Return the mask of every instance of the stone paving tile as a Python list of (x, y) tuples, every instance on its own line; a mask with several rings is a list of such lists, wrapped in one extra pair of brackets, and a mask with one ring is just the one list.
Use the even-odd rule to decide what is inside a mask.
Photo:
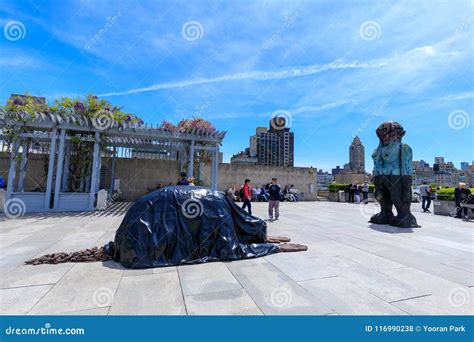
[(32, 314), (55, 314), (96, 308), (106, 306), (110, 306), (122, 275), (123, 271), (115, 265), (107, 266), (113, 262), (97, 263), (81, 263), (75, 264), (71, 270), (65, 275), (31, 311)]
[(52, 285), (43, 285), (41, 286), (37, 286), (23, 287), (4, 289), (0, 289), (0, 315), (23, 315), (27, 313), (52, 287)]
[(82, 310), (77, 311), (73, 311), (67, 312), (67, 315), (84, 315), (103, 316), (108, 315), (108, 314), (110, 307), (106, 306), (108, 307), (103, 307), (99, 308)]
[[(269, 235), (281, 235), (290, 237), (292, 242), (308, 244), (308, 252), (277, 254), (263, 258), (233, 262), (139, 270), (128, 270), (113, 262), (82, 264), (47, 265), (32, 269), (22, 265), (25, 260), (50, 252), (70, 251), (102, 245), (112, 240), (125, 212), (120, 210), (115, 213), (69, 213), (41, 214), (10, 220), (0, 215), (0, 282), (5, 299), (16, 306), (16, 312), (55, 314), (78, 312), (94, 314), (120, 314), (129, 312), (134, 304), (125, 298), (123, 289), (148, 285), (152, 288), (174, 275), (179, 281), (175, 287), (156, 290), (157, 298), (140, 297), (134, 301), (142, 303), (143, 311), (162, 310), (174, 314), (186, 314), (183, 298), (185, 292), (185, 302), (190, 304), (189, 314), (204, 312), (229, 314), (253, 312), (254, 306), (245, 304), (249, 299), (258, 309), (256, 314), (344, 314), (353, 308), (354, 313), (395, 311), (424, 314), (466, 312), (471, 304), (452, 305), (449, 301), (451, 291), (467, 291), (472, 305), (472, 290), (467, 286), (474, 286), (472, 242), (474, 235), (472, 222), (464, 222), (447, 217), (421, 213), (418, 204), (412, 207), (422, 229), (405, 230), (386, 226), (368, 224), (364, 206), (341, 203), (325, 202), (299, 202), (295, 203), (282, 203), (280, 220), (267, 224)], [(181, 305), (146, 305), (161, 300), (161, 293), (172, 298), (178, 289), (181, 297)], [(253, 210), (257, 216), (266, 217), (267, 203), (254, 203)], [(96, 305), (91, 297), (98, 288), (107, 288), (101, 302)], [(225, 302), (227, 306), (219, 306), (220, 310), (212, 311), (213, 305)], [(466, 297), (464, 292), (459, 292), (458, 300)], [(320, 296), (326, 290), (328, 299)], [(351, 304), (359, 296), (360, 302)]]
[(241, 289), (241, 286), (225, 265), (224, 263), (207, 263), (205, 264), (180, 266), (179, 265), (178, 270), (182, 289), (185, 296), (207, 293), (224, 291), (228, 290)]
[(185, 298), (188, 315), (261, 315), (262, 313), (255, 303), (243, 289), (216, 292), (187, 296)]
[(333, 277), (323, 279), (304, 281), (299, 284), (318, 298), (338, 314), (343, 315), (403, 315), (407, 313), (401, 310), (385, 301), (341, 277)]
[(66, 264), (50, 265), (46, 264), (37, 266), (25, 265), (20, 266), (11, 271), (0, 280), (0, 288), (6, 288), (19, 287), (39, 285), (54, 284), (58, 282), (74, 265), (73, 263), (64, 263)]
[(43, 252), (50, 246), (55, 242), (35, 242), (23, 243), (20, 241), (15, 243), (7, 248), (0, 251), (0, 268), (14, 267), (22, 265), (26, 261), (34, 257), (38, 254), (44, 254)]
[[(395, 302), (391, 304), (407, 312), (412, 315), (473, 315), (474, 311), (474, 305), (472, 299), (474, 296), (474, 292), (472, 288), (458, 288), (451, 296), (438, 294)], [(456, 298), (453, 300), (449, 298)]]
[(170, 272), (122, 277), (118, 288), (113, 299), (109, 314), (112, 315), (181, 315), (186, 314), (183, 298), (179, 282), (178, 272), (175, 270)]
[(340, 270), (327, 263), (326, 258), (312, 256), (315, 254), (297, 253), (292, 253), (288, 254), (280, 253), (266, 259), (282, 272), (295, 281), (299, 281), (324, 278), (336, 276), (340, 274)]
[(250, 260), (228, 263), (227, 266), (253, 300), (264, 313), (270, 315), (324, 315), (332, 313), (332, 310), (285, 274), (263, 258), (255, 260)]

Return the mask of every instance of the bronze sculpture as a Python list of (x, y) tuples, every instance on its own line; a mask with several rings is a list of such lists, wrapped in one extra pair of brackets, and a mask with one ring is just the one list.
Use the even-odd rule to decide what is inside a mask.
[[(379, 202), (381, 206), (381, 212), (371, 217), (370, 222), (378, 224), (388, 224), (402, 228), (408, 228), (419, 227), (415, 218), (410, 210), (412, 195), (411, 189), (412, 179), (412, 151), (409, 145), (401, 143), (401, 141), (406, 132), (400, 124), (396, 122), (389, 121), (383, 123), (377, 128), (376, 133), (380, 141), (372, 156), (374, 163), (374, 173), (375, 197)], [(392, 210), (393, 204), (397, 211), (397, 216), (394, 216)]]

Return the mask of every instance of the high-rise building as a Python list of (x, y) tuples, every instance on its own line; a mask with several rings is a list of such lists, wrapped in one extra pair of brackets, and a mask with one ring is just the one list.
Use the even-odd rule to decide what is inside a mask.
[(281, 117), (275, 117), (270, 120), (269, 129), (262, 127), (257, 127), (255, 135), (251, 136), (249, 142), (249, 148), (235, 155), (231, 159), (231, 163), (248, 163), (271, 166), (294, 166), (294, 133), (287, 127), (285, 118)]
[(333, 176), (335, 176), (343, 172), (343, 167), (342, 169), (339, 165), (337, 166), (335, 167), (337, 168), (333, 168), (331, 173), (332, 173)]
[[(257, 151), (258, 163), (259, 165), (280, 166), (294, 166), (294, 133), (289, 130), (286, 126), (285, 118), (281, 117), (282, 118), (274, 118), (270, 120), (270, 128), (265, 132), (257, 130), (256, 136), (257, 144)], [(276, 125), (277, 120), (281, 120)]]
[(460, 167), (461, 165), (461, 170), (467, 170), (467, 169), (469, 166), (469, 162), (461, 162)]
[(360, 173), (365, 173), (365, 149), (358, 136), (355, 136), (349, 148), (349, 167), (350, 171)]

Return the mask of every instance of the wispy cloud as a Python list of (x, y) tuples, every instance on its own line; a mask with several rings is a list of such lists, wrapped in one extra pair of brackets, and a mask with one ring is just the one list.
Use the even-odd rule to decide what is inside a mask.
[(119, 96), (168, 89), (188, 87), (192, 86), (219, 82), (240, 81), (250, 80), (259, 81), (273, 80), (308, 76), (328, 71), (358, 69), (360, 70), (381, 68), (396, 63), (412, 62), (421, 58), (426, 62), (426, 58), (444, 55), (452, 55), (454, 52), (442, 52), (445, 48), (454, 42), (462, 38), (467, 35), (463, 35), (456, 37), (451, 37), (445, 40), (439, 41), (432, 45), (427, 45), (411, 49), (401, 54), (396, 54), (386, 58), (378, 58), (365, 61), (345, 61), (342, 57), (329, 63), (285, 68), (274, 71), (249, 71), (209, 78), (200, 77), (181, 81), (160, 83), (145, 87), (141, 87), (115, 92), (106, 93), (99, 95), (103, 97), (112, 96)]
[(450, 101), (463, 100), (470, 99), (474, 98), (474, 91), (469, 91), (471, 92), (463, 92), (455, 94), (452, 94), (440, 97), (435, 99), (437, 101)]
[(102, 94), (99, 96), (117, 96), (166, 89), (179, 88), (210, 83), (229, 81), (238, 81), (251, 80), (262, 81), (307, 76), (331, 70), (346, 69), (359, 69), (378, 68), (383, 66), (387, 63), (387, 59), (377, 59), (365, 62), (353, 61), (355, 62), (344, 62), (341, 58), (330, 63), (324, 64), (318, 64), (301, 67), (292, 67), (274, 71), (255, 71), (239, 73), (211, 78), (196, 78), (188, 80), (155, 84), (147, 87), (135, 88), (120, 92), (114, 92)]
[(324, 111), (326, 110), (338, 108), (344, 105), (349, 104), (356, 104), (356, 100), (351, 100), (343, 99), (338, 101), (327, 103), (321, 105), (315, 106), (304, 106), (295, 108), (288, 110), (292, 115), (294, 115), (304, 113), (311, 113)]

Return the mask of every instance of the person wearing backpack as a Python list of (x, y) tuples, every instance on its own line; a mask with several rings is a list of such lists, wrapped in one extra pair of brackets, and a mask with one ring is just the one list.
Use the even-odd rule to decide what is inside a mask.
[(430, 191), (431, 187), (428, 185), (426, 181), (423, 181), (423, 184), (419, 187), (419, 191), (422, 198), (422, 208), (424, 212), (426, 212), (430, 213), (429, 206), (430, 208), (431, 200), (431, 196)]
[(251, 216), (252, 215), (251, 206), (251, 199), (250, 180), (248, 179), (246, 179), (242, 188), (240, 196), (243, 202), (242, 209), (248, 208), (248, 212)]

